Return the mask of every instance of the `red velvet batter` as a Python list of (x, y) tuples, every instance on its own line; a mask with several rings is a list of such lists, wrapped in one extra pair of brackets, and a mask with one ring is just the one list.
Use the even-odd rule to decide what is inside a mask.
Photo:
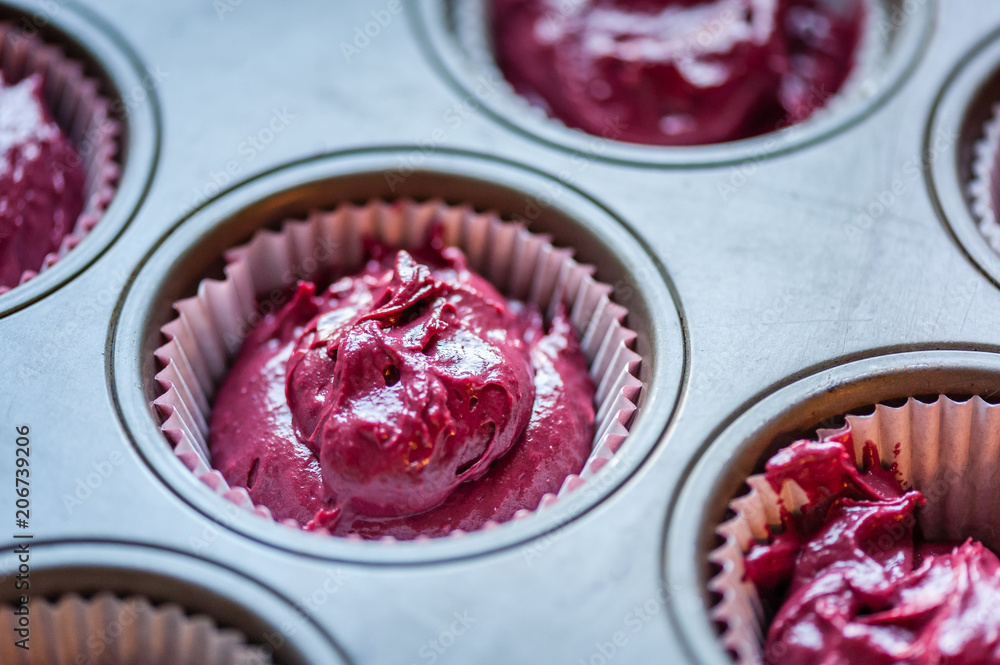
[(746, 557), (747, 574), (766, 598), (781, 603), (768, 631), (764, 654), (767, 664), (824, 665), (872, 664), (959, 665), (1000, 662), (1000, 560), (980, 543), (922, 543), (914, 512), (926, 501), (919, 491), (904, 491), (891, 470), (883, 470), (874, 447), (866, 446), (864, 471), (859, 474), (846, 447), (854, 445), (849, 434), (830, 442), (801, 441), (779, 452), (767, 465), (766, 476), (776, 491), (791, 479), (805, 491), (810, 501), (798, 515), (783, 515), (784, 532), (774, 536), (771, 544), (754, 546)]
[(616, 140), (657, 145), (691, 145), (723, 142), (754, 136), (806, 119), (842, 87), (853, 66), (864, 14), (861, 0), (492, 0), (492, 37), (496, 58), (507, 79), (522, 96), (571, 127)]
[(44, 105), (42, 97), (42, 78), (34, 75), (13, 86), (5, 85), (0, 76), (0, 292), (18, 285), (24, 272), (40, 270), (47, 255), (58, 250), (64, 237), (72, 231), (83, 208), (85, 177), (79, 157)]
[(291, 301), (253, 330), (221, 387), (212, 412), (210, 444), (213, 464), (232, 486), (245, 486), (256, 503), (268, 506), (277, 519), (291, 518), (308, 529), (327, 527), (336, 535), (359, 534), (367, 538), (441, 536), (456, 529), (475, 530), (489, 520), (505, 521), (521, 508), (535, 509), (544, 493), (557, 491), (567, 475), (580, 471), (592, 448), (594, 389), (574, 331), (561, 311), (545, 332), (541, 315), (526, 305), (507, 301), (491, 284), (466, 268), (463, 254), (454, 248), (392, 253), (382, 246), (372, 246), (371, 259), (361, 273), (338, 280), (320, 295), (312, 283), (300, 283)]

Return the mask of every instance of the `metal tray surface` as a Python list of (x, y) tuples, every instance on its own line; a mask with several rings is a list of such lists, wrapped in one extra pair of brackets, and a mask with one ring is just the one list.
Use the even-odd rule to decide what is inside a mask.
[[(61, 266), (0, 298), (0, 401), (3, 478), (13, 478), (14, 426), (31, 426), (33, 570), (40, 594), (107, 588), (181, 602), (274, 647), (278, 663), (389, 665), (424, 663), (725, 663), (707, 615), (703, 558), (724, 505), (773, 437), (873, 401), (909, 394), (1000, 391), (1000, 263), (977, 234), (963, 189), (972, 149), (1000, 67), (1000, 4), (987, 0), (905, 0), (896, 16), (911, 25), (887, 87), (871, 104), (780, 142), (660, 152), (616, 144), (593, 148), (587, 137), (508, 114), (503, 100), (483, 100), (458, 70), (454, 40), (441, 20), (447, 0), (300, 1), (291, 5), (237, 1), (18, 0), (4, 3), (0, 17), (16, 11), (78, 42), (129, 104), (122, 187), (107, 219)], [(435, 544), (330, 543), (251, 520), (196, 485), (158, 437), (149, 403), (156, 335), (173, 298), (188, 294), (223, 249), (310, 206), (389, 195), (436, 196), (514, 215), (535, 204), (544, 212), (531, 230), (547, 231), (597, 266), (602, 278), (625, 285), (648, 387), (626, 459), (549, 517)], [(0, 531), (0, 600), (13, 597), (13, 525)], [(3, 520), (13, 520), (13, 493), (3, 489)], [(407, 173), (398, 192), (388, 188), (385, 172)]]

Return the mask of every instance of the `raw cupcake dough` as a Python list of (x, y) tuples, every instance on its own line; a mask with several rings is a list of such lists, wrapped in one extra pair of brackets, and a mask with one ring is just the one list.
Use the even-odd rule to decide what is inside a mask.
[(564, 312), (558, 312), (546, 330), (539, 311), (503, 297), (491, 284), (468, 269), (458, 248), (441, 249), (439, 241), (421, 251), (394, 251), (371, 243), (368, 262), (360, 273), (338, 279), (320, 293), (313, 283), (301, 283), (286, 304), (251, 332), (219, 392), (211, 416), (210, 445), (213, 463), (231, 485), (246, 487), (255, 503), (267, 506), (278, 520), (291, 519), (308, 529), (325, 528), (338, 535), (414, 537), (445, 535), (456, 529), (475, 530), (490, 520), (505, 521), (521, 509), (535, 509), (544, 494), (557, 491), (568, 474), (579, 472), (591, 451), (594, 389), (574, 331)]
[(711, 144), (759, 135), (807, 119), (842, 87), (853, 67), (864, 15), (863, 3), (854, 0), (576, 0), (486, 0), (492, 3), (491, 22), (495, 57), (506, 78), (522, 96), (568, 126), (611, 139), (644, 144), (669, 145)]
[(766, 478), (777, 492), (788, 482), (795, 482), (809, 499), (798, 515), (783, 514), (783, 533), (773, 535), (771, 543), (755, 545), (746, 556), (747, 578), (756, 583), (766, 603), (777, 609), (765, 642), (764, 661), (769, 663), (842, 665), (855, 664), (963, 665), (1000, 662), (1000, 559), (979, 542), (951, 543), (926, 543), (920, 535), (915, 512), (926, 500), (918, 490), (904, 491), (892, 469), (884, 469), (873, 446), (864, 447), (864, 472), (858, 471), (847, 448), (854, 445), (849, 433), (830, 441), (800, 441), (774, 455), (766, 466)]

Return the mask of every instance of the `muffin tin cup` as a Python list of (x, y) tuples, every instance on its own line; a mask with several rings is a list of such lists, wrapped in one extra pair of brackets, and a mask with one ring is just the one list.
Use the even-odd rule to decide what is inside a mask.
[(1000, 285), (1000, 222), (998, 205), (997, 162), (1000, 156), (1000, 96), (996, 92), (1000, 77), (1000, 31), (994, 30), (963, 54), (962, 60), (950, 71), (945, 85), (936, 99), (924, 140), (922, 160), (926, 166), (925, 176), (939, 216), (956, 242), (980, 270), (995, 284)]
[[(1000, 356), (993, 346), (974, 350), (965, 345), (917, 345), (903, 352), (874, 351), (862, 357), (830, 363), (789, 379), (761, 394), (725, 419), (726, 424), (703, 449), (671, 502), (661, 562), (665, 583), (670, 590), (670, 618), (692, 654), (691, 662), (718, 665), (775, 661), (762, 652), (765, 633), (755, 590), (743, 582), (741, 545), (762, 535), (748, 527), (777, 519), (774, 515), (760, 514), (766, 504), (751, 478), (760, 473), (773, 454), (794, 441), (832, 435), (831, 427), (852, 426), (858, 452), (867, 439), (878, 445), (884, 460), (897, 461), (892, 447), (900, 442), (899, 468), (926, 497), (931, 511), (926, 521), (918, 514), (918, 520), (931, 537), (975, 537), (995, 546), (1000, 544), (1000, 536), (989, 513), (995, 506), (997, 449), (1000, 438), (1000, 407), (994, 405), (1000, 384)], [(722, 524), (730, 523), (724, 536), (717, 533)], [(903, 452), (903, 440), (908, 442), (909, 455)], [(731, 522), (742, 510), (743, 518)]]
[[(85, 75), (83, 64), (66, 56), (62, 49), (20, 29), (12, 22), (0, 22), (0, 69), (7, 84), (15, 83), (33, 74), (41, 74), (44, 81), (44, 102), (78, 153), (86, 175), (84, 207), (76, 222), (63, 239), (58, 249), (45, 257), (41, 266), (22, 272), (19, 284), (23, 284), (56, 263), (79, 244), (100, 221), (114, 196), (120, 170), (116, 161), (121, 125), (112, 115), (112, 102), (100, 93), (100, 82)], [(10, 287), (0, 286), (0, 294), (10, 291)]]
[[(143, 596), (118, 597), (106, 591), (86, 599), (76, 594), (65, 594), (55, 601), (34, 598), (27, 606), (0, 604), (0, 617), (8, 639), (0, 640), (0, 662), (10, 665), (62, 665), (84, 663), (95, 665), (115, 665), (121, 663), (168, 663), (172, 665), (268, 665), (272, 662), (264, 649), (248, 645), (245, 636), (233, 629), (220, 629), (213, 620), (203, 615), (187, 615), (180, 606), (173, 604), (155, 605)], [(28, 649), (21, 649), (15, 642), (27, 636)]]
[[(930, 1), (917, 4), (912, 17), (906, 9), (907, 19), (897, 24), (892, 14), (903, 11), (896, 0), (864, 0), (866, 14), (856, 53), (856, 64), (843, 86), (805, 121), (776, 128), (762, 135), (713, 144), (686, 146), (659, 146), (617, 141), (615, 127), (610, 127), (599, 137), (569, 126), (520, 96), (507, 81), (495, 61), (489, 31), (488, 0), (424, 0), (418, 10), (431, 42), (451, 41), (455, 44), (438, 44), (439, 56), (458, 84), (471, 91), (479, 104), (501, 119), (547, 142), (615, 162), (677, 166), (710, 166), (762, 160), (817, 141), (859, 120), (884, 100), (905, 78), (914, 64), (929, 33), (933, 8)], [(563, 4), (553, 10), (562, 12)], [(602, 142), (595, 148), (594, 140)]]
[[(1000, 532), (995, 523), (993, 509), (1000, 501), (1000, 484), (993, 479), (1000, 459), (1000, 408), (976, 396), (961, 402), (942, 395), (929, 403), (911, 397), (900, 407), (878, 404), (871, 415), (846, 415), (846, 424), (838, 429), (817, 429), (816, 440), (828, 441), (850, 434), (854, 443), (850, 452), (860, 469), (865, 446), (873, 443), (881, 460), (894, 463), (903, 486), (923, 492), (928, 503), (917, 511), (918, 522), (928, 541), (963, 541), (968, 538), (979, 540), (994, 551), (1000, 550)], [(715, 530), (724, 543), (709, 554), (708, 560), (720, 570), (708, 583), (708, 588), (721, 599), (710, 610), (711, 618), (724, 627), (720, 638), (725, 648), (735, 654), (739, 665), (754, 665), (772, 661), (781, 654), (764, 653), (762, 639), (768, 629), (755, 585), (745, 579), (744, 555), (757, 543), (768, 542), (774, 529), (780, 526), (783, 511), (796, 512), (807, 502), (806, 496), (789, 482), (777, 493), (762, 473), (745, 479), (751, 491), (729, 503), (733, 516)]]
[[(550, 115), (518, 94), (506, 80), (495, 59), (488, 15), (490, 0), (452, 0), (454, 4), (455, 27), (459, 43), (473, 64), (484, 72), (492, 80), (499, 81), (504, 94), (518, 107), (521, 113), (554, 123), (564, 130), (580, 132), (584, 131), (564, 124), (558, 117)], [(860, 0), (866, 5), (861, 34), (857, 45), (855, 66), (840, 89), (828, 98), (823, 106), (817, 109), (805, 122), (816, 121), (840, 112), (843, 108), (872, 94), (877, 87), (875, 83), (878, 62), (886, 47), (878, 26), (886, 22), (885, 8), (880, 0)], [(779, 131), (796, 125), (783, 125), (773, 129)], [(605, 138), (614, 139), (613, 130)], [(669, 150), (675, 146), (660, 146)]]
[[(34, 538), (30, 542), (30, 573), (23, 573), (24, 562), (12, 555), (0, 562), (0, 626), (6, 634), (0, 646), (0, 663), (7, 665), (273, 665), (346, 665), (349, 661), (330, 636), (305, 614), (305, 605), (233, 569), (173, 549), (115, 540), (87, 540), (51, 541)], [(25, 622), (29, 635), (29, 651), (14, 645)], [(30, 588), (16, 589), (14, 582), (17, 575), (30, 576)], [(29, 596), (27, 621), (18, 612), (25, 595)], [(318, 578), (312, 584), (318, 589), (325, 588)], [(350, 573), (337, 571), (347, 581)]]
[[(538, 505), (516, 512), (514, 520), (544, 511), (588, 481), (613, 458), (626, 439), (643, 384), (638, 375), (641, 357), (631, 349), (637, 334), (623, 325), (628, 310), (609, 299), (614, 288), (593, 279), (594, 268), (576, 263), (571, 250), (554, 247), (546, 236), (529, 233), (519, 224), (501, 221), (499, 214), (436, 202), (374, 200), (365, 205), (344, 204), (330, 212), (314, 212), (305, 220), (287, 220), (278, 232), (261, 231), (246, 245), (226, 252), (225, 280), (203, 280), (196, 296), (174, 303), (179, 316), (161, 328), (168, 342), (154, 352), (164, 369), (155, 376), (164, 392), (153, 402), (163, 418), (161, 428), (180, 460), (216, 494), (264, 518), (272, 517), (266, 506), (254, 505), (244, 487), (231, 487), (218, 471), (213, 470), (208, 446), (208, 425), (213, 397), (242, 341), (272, 303), (257, 304), (257, 296), (287, 290), (299, 278), (308, 278), (334, 266), (349, 272), (361, 266), (364, 239), (370, 237), (393, 247), (421, 247), (432, 224), (441, 223), (445, 244), (463, 249), (471, 269), (485, 276), (508, 297), (535, 304), (551, 318), (559, 304), (564, 304), (580, 340), (596, 390), (595, 432), (592, 451), (581, 472), (567, 477), (556, 494), (545, 494)], [(495, 528), (499, 523), (490, 520), (483, 529)]]

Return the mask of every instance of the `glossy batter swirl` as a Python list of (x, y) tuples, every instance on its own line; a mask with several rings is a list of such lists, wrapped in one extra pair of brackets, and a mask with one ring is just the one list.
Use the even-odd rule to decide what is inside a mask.
[(579, 471), (588, 454), (593, 433), (593, 388), (573, 330), (561, 312), (545, 332), (540, 314), (523, 304), (507, 301), (489, 282), (467, 269), (462, 253), (456, 248), (393, 252), (372, 244), (368, 263), (360, 273), (338, 279), (320, 294), (313, 283), (300, 283), (289, 302), (252, 332), (221, 388), (211, 415), (212, 461), (231, 485), (246, 486), (255, 502), (268, 506), (278, 519), (290, 518), (309, 528), (327, 527), (335, 533), (408, 538), (478, 528), (484, 521), (509, 519), (520, 508), (534, 509), (543, 493), (556, 491), (566, 475)]
[(492, 4), (492, 36), (496, 59), (506, 78), (521, 95), (567, 125), (606, 138), (644, 144), (669, 145), (709, 144), (754, 136), (804, 120), (840, 90), (853, 67), (864, 13), (860, 0), (489, 0)]
[(1000, 559), (980, 543), (929, 543), (922, 540), (916, 517), (926, 498), (917, 490), (904, 491), (891, 469), (884, 469), (872, 445), (865, 448), (864, 472), (857, 471), (846, 446), (854, 445), (848, 433), (836, 441), (800, 441), (776, 454), (767, 465), (766, 476), (776, 491), (792, 480), (809, 499), (799, 514), (783, 516), (784, 532), (774, 535), (770, 544), (754, 546), (746, 557), (747, 573), (769, 603), (781, 603), (767, 633), (764, 661), (768, 663), (842, 665), (855, 664), (968, 665), (1000, 662)]

